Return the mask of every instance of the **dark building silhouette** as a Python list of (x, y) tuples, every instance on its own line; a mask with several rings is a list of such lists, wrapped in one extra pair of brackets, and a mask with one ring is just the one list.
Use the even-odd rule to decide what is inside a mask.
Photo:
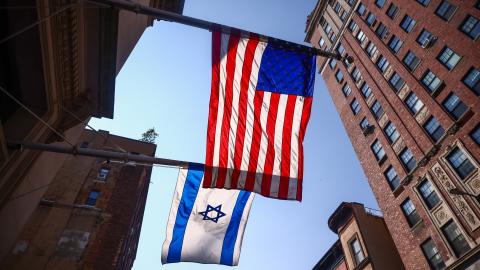
[[(316, 47), (350, 55), (355, 59), (353, 64), (322, 58), (317, 59), (321, 73), (384, 216), (385, 221), (404, 264), (407, 269), (478, 269), (480, 257), (480, 203), (474, 198), (480, 194), (479, 160), (480, 154), (480, 48), (479, 44), (480, 26), (479, 1), (429, 0), (406, 1), (390, 0), (338, 1), (319, 1), (307, 21), (306, 40)], [(451, 194), (453, 188), (459, 189), (464, 195)]]
[[(62, 145), (67, 146), (66, 140), (73, 143), (77, 142), (85, 127), (80, 121), (87, 121), (91, 116), (112, 118), (114, 109), (115, 78), (146, 28), (153, 24), (153, 18), (127, 11), (78, 0), (8, 0), (0, 2), (0, 88), (0, 178), (0, 262), (9, 254), (28, 220), (36, 210), (47, 189), (65, 161), (68, 156), (26, 149), (20, 150), (9, 147), (8, 142), (21, 141)], [(138, 3), (179, 13), (183, 11), (184, 0), (165, 1), (161, 0), (135, 0)], [(5, 91), (12, 95), (32, 112), (36, 114), (37, 118), (19, 104), (2, 92)], [(43, 123), (38, 118), (47, 123), (50, 127)], [(58, 133), (53, 132), (51, 128), (55, 129)]]
[[(63, 162), (53, 179), (48, 186), (38, 205), (22, 229), (9, 253), (0, 265), (0, 269), (130, 269), (135, 259), (152, 167), (113, 161), (109, 162), (104, 159), (82, 156), (68, 156)], [(85, 130), (80, 137), (79, 142), (80, 147), (113, 151), (120, 151), (118, 146), (128, 152), (150, 156), (154, 156), (156, 145), (109, 134), (100, 130), (104, 136), (100, 136), (93, 131)]]

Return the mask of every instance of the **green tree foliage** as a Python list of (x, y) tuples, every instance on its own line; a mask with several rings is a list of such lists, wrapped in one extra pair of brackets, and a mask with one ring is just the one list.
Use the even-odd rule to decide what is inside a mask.
[(155, 143), (156, 138), (158, 137), (158, 133), (156, 133), (154, 128), (150, 128), (152, 129), (148, 129), (147, 131), (142, 134), (142, 138), (139, 140), (142, 141), (150, 143)]

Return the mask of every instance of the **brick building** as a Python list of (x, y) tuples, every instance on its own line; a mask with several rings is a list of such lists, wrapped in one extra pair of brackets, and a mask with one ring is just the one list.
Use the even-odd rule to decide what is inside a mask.
[[(84, 0), (5, 0), (0, 2), (0, 95), (0, 262), (8, 254), (22, 229), (37, 207), (47, 188), (57, 173), (66, 156), (26, 149), (22, 151), (9, 147), (8, 143), (14, 141), (34, 142), (67, 146), (68, 142), (76, 142), (83, 131), (84, 126), (80, 121), (87, 121), (91, 116), (113, 118), (115, 89), (115, 78), (146, 28), (152, 25), (154, 18), (115, 8), (107, 8)], [(184, 0), (134, 0), (138, 3), (179, 13), (183, 12)], [(9, 97), (5, 92), (13, 96), (30, 110), (30, 112)], [(59, 132), (55, 134), (45, 123)], [(34, 112), (38, 118), (30, 113)]]
[[(152, 167), (148, 166), (138, 166), (115, 162), (108, 162), (103, 159), (84, 156), (67, 156), (40, 201), (38, 205), (19, 235), (9, 253), (0, 264), (0, 269), (130, 269), (135, 259)], [(156, 145), (113, 135), (103, 131), (105, 138), (89, 130), (85, 130), (79, 140), (80, 147), (117, 151), (116, 145), (131, 153), (154, 156)]]
[[(480, 26), (480, 1), (428, 0), (405, 1), (393, 0), (349, 0), (327, 1), (320, 0), (307, 20), (306, 40), (316, 47), (351, 55), (354, 59), (353, 65), (319, 57), (318, 64), (331, 96), (381, 209), (386, 223), (406, 269), (460, 269), (480, 267), (480, 237), (480, 205), (474, 196), (480, 194), (479, 164), (480, 160), (480, 48), (479, 44)], [(458, 188), (464, 195), (454, 195), (449, 191)]]
[(380, 212), (366, 207), (359, 203), (352, 203), (342, 202), (330, 217), (328, 221), (328, 226), (339, 238), (312, 269), (327, 270), (366, 269), (386, 269), (393, 270), (400, 269), (405, 269)]

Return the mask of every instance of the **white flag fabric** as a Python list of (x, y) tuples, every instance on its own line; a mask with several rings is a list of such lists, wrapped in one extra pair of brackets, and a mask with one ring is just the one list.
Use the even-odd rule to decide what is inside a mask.
[(243, 236), (254, 194), (247, 191), (201, 188), (201, 182), (203, 181), (204, 169), (203, 165), (191, 163), (188, 169), (180, 169), (167, 225), (166, 238), (162, 248), (162, 263), (191, 262), (210, 264), (220, 264), (234, 266), (238, 264)]

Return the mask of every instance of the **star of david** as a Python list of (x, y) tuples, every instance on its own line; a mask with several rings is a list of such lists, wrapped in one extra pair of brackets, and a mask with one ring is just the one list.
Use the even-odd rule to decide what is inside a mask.
[[(208, 204), (206, 210), (202, 212), (198, 212), (203, 216), (203, 220), (210, 220), (213, 222), (217, 223), (219, 219), (220, 218), (226, 215), (225, 213), (221, 211), (222, 204), (221, 206), (221, 204), (216, 207), (214, 207)], [(211, 212), (216, 212), (216, 216), (214, 217), (210, 217), (208, 214)], [(215, 216), (215, 213), (214, 214)]]

